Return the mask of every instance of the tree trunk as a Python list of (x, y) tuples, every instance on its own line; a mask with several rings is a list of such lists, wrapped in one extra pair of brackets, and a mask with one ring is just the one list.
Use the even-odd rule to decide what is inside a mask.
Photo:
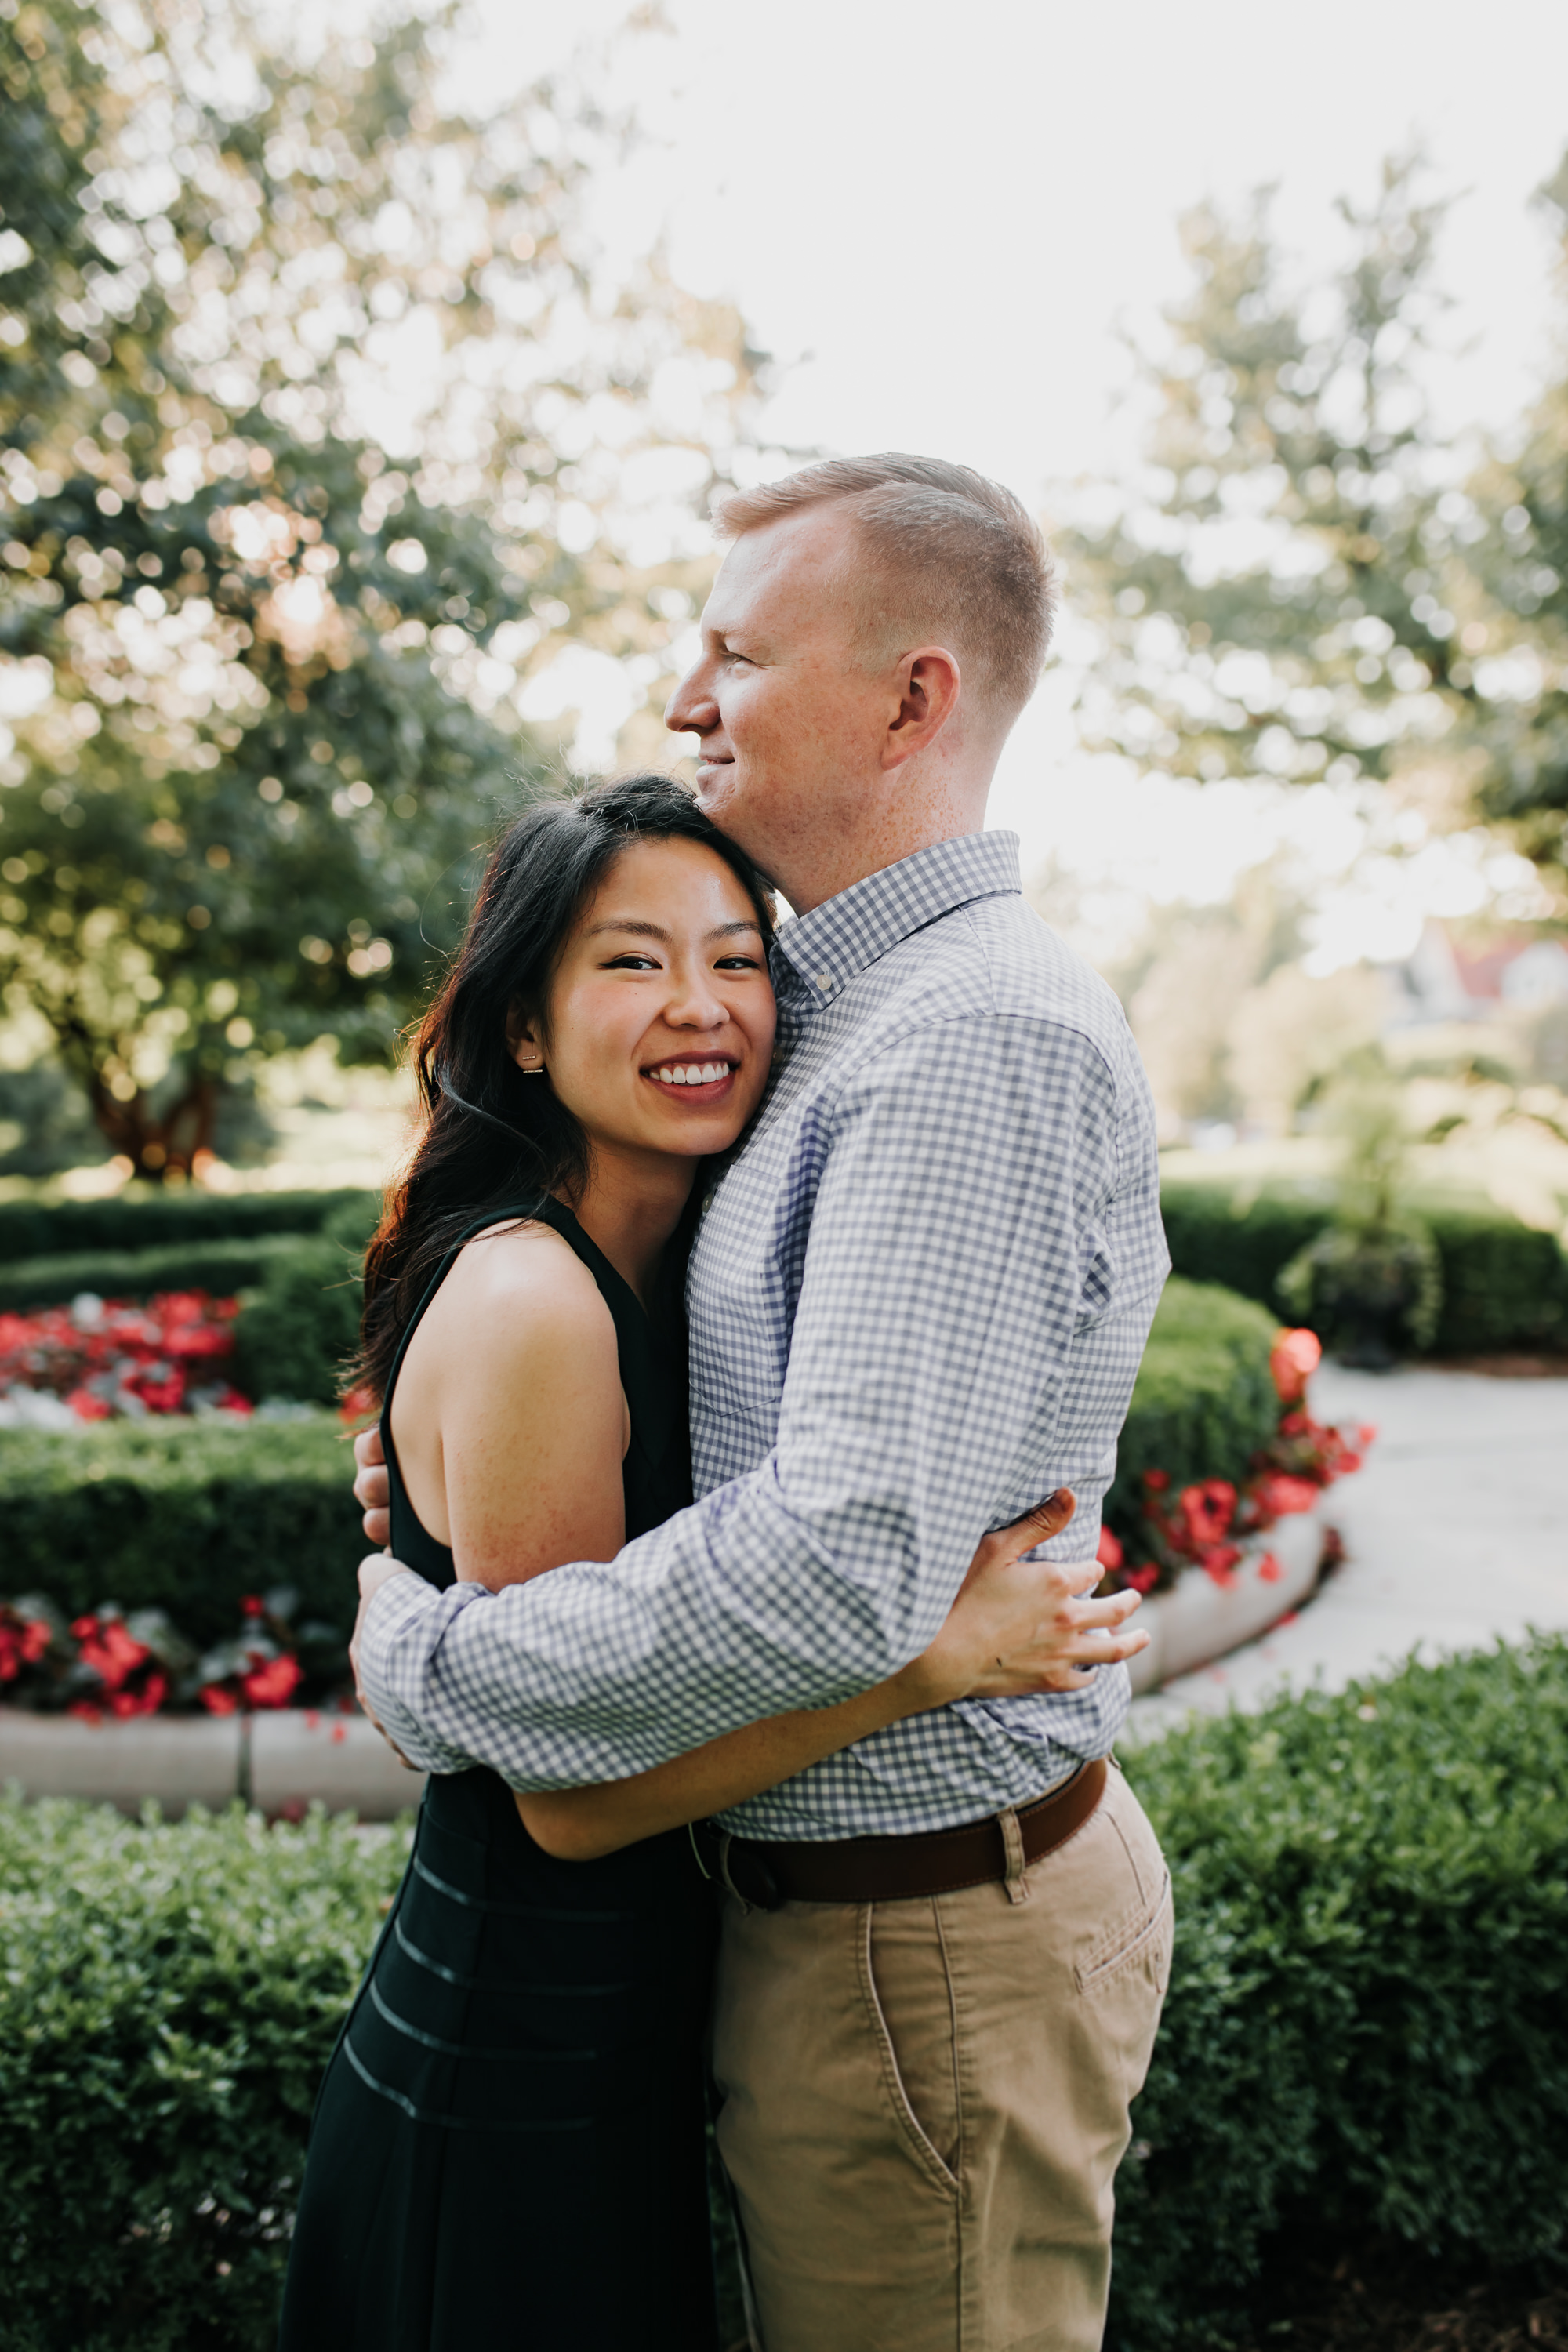
[(211, 1151), (218, 1103), (218, 1082), (207, 1076), (195, 1077), (161, 1117), (153, 1117), (148, 1097), (142, 1091), (122, 1102), (94, 1075), (89, 1081), (89, 1095), (95, 1121), (115, 1152), (130, 1160), (133, 1176), (160, 1182), (173, 1175), (189, 1177), (198, 1154)]

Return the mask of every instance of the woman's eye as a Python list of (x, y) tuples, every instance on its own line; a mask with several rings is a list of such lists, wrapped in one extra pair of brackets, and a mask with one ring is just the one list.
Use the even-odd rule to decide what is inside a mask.
[(760, 971), (762, 967), (759, 961), (753, 957), (737, 955), (718, 960), (714, 968), (720, 971)]
[(655, 960), (649, 957), (628, 954), (609, 960), (602, 968), (607, 970), (657, 971), (658, 967)]

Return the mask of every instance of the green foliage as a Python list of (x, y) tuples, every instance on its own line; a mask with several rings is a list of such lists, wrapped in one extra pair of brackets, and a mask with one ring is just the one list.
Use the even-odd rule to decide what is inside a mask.
[(273, 2344), (287, 2234), (317, 2084), (406, 1856), (406, 1833), (363, 1836), (345, 1820), (266, 1828), (256, 1815), (129, 1823), (105, 1808), (0, 1802), (0, 2205), (6, 2216), (4, 2297), (7, 2352), (260, 2352)]
[(1275, 1435), (1280, 1409), (1268, 1362), (1279, 1318), (1228, 1289), (1172, 1277), (1159, 1304), (1118, 1449), (1118, 1474), (1105, 1502), (1106, 1521), (1121, 1535), (1133, 1532), (1142, 1496), (1141, 1477), (1150, 1468), (1166, 1471), (1176, 1486), (1215, 1475), (1240, 1484), (1252, 1455)]
[(1275, 1284), (1276, 1295), (1293, 1319), (1311, 1327), (1342, 1360), (1376, 1370), (1386, 1369), (1401, 1353), (1428, 1349), (1437, 1328), (1442, 1299), (1440, 1260), (1430, 1232), (1420, 1220), (1405, 1216), (1357, 1226), (1336, 1222), (1281, 1268)]
[[(1568, 390), (1561, 366), (1535, 411), (1466, 486), (1454, 486), (1448, 448), (1426, 399), (1425, 366), (1445, 304), (1434, 277), (1444, 205), (1423, 200), (1418, 157), (1386, 163), (1376, 199), (1363, 210), (1341, 204), (1351, 246), (1343, 266), (1316, 286), (1290, 282), (1261, 192), (1238, 217), (1201, 207), (1182, 223), (1194, 285), (1167, 314), (1168, 341), (1143, 371), (1157, 404), (1142, 469), (1106, 493), (1063, 541), (1078, 593), (1095, 611), (1103, 643), (1084, 689), (1080, 724), (1087, 738), (1169, 772), (1202, 779), (1267, 777), (1345, 785), (1408, 772), (1410, 794), (1442, 818), (1454, 806), (1501, 823), (1552, 881), (1563, 881), (1568, 787), (1568, 492), (1563, 462)], [(1568, 161), (1542, 198), (1560, 236), (1568, 229)]]
[[(432, 952), (452, 942), (484, 843), (526, 790), (545, 788), (549, 746), (522, 727), (519, 672), (549, 655), (562, 629), (626, 652), (666, 646), (690, 605), (669, 574), (634, 576), (601, 545), (578, 554), (584, 498), (611, 499), (595, 405), (636, 406), (661, 362), (731, 363), (710, 425), (745, 396), (752, 361), (733, 315), (685, 302), (650, 271), (637, 306), (590, 301), (574, 237), (579, 193), (607, 141), (591, 103), (560, 87), (531, 89), (483, 128), (440, 110), (440, 30), (417, 15), (378, 26), (374, 42), (333, 34), (303, 63), (229, 0), (193, 14), (150, 0), (4, 0), (0, 33), (8, 131), (0, 184), (5, 234), (22, 246), (6, 275), (0, 410), (0, 650), (32, 668), (37, 706), (18, 719), (0, 834), (0, 992), (44, 1021), (111, 1145), (153, 1175), (210, 1149), (221, 1090), (249, 1079), (258, 1057), (331, 1034), (347, 1060), (380, 1060), (427, 988)], [(455, 417), (410, 420), (420, 459), (397, 467), (354, 425), (395, 320), (447, 355), (436, 405), (450, 395)], [(628, 457), (637, 444), (622, 421), (607, 436)]]
[(309, 1422), (240, 1426), (178, 1420), (98, 1423), (77, 1434), (0, 1432), (0, 1522), (5, 1528), (5, 1588), (46, 1593), (70, 1617), (111, 1599), (126, 1610), (160, 1606), (200, 1646), (230, 1637), (243, 1596), (264, 1592), (286, 1578), (300, 1595), (300, 1615), (348, 1629), (357, 1608), (354, 1570), (363, 1543), (351, 1487), (353, 1464), (340, 1423), (324, 1414)]
[(137, 1184), (105, 1199), (48, 1202), (23, 1200), (0, 1202), (0, 1265), (35, 1255), (52, 1256), (98, 1251), (125, 1254), (188, 1243), (194, 1246), (222, 1239), (319, 1232), (328, 1219), (351, 1209), (363, 1217), (367, 1231), (377, 1213), (379, 1196), (368, 1192), (336, 1191), (221, 1194), (200, 1190), (151, 1189)]
[[(1306, 2210), (1316, 2225), (1510, 2262), (1563, 2246), (1568, 2234), (1568, 2053), (1560, 2026), (1568, 1988), (1568, 1643), (1547, 1639), (1196, 1726), (1133, 1753), (1128, 1769), (1169, 1856), (1176, 1894), (1177, 1948), (1164, 2021), (1120, 2180), (1110, 2352), (1194, 2352), (1247, 2342), (1248, 2295), (1272, 2238)], [(287, 2225), (316, 2084), (407, 1853), (403, 1834), (371, 1840), (321, 1819), (270, 1830), (239, 1814), (132, 1825), (104, 1808), (0, 1805), (0, 2199), (7, 2216), (6, 2344), (17, 2352), (262, 2352), (272, 2341)]]
[(249, 1238), (179, 1242), (141, 1251), (93, 1251), (30, 1259), (16, 1265), (0, 1265), (0, 1312), (66, 1303), (85, 1291), (105, 1298), (144, 1299), (158, 1292), (202, 1288), (216, 1297), (226, 1297), (263, 1281), (271, 1263), (301, 1246), (298, 1235), (263, 1234)]
[(261, 1287), (246, 1300), (235, 1325), (234, 1378), (243, 1392), (258, 1400), (275, 1398), (330, 1405), (338, 1396), (342, 1370), (358, 1339), (362, 1290), (353, 1258), (341, 1243), (325, 1234), (298, 1243), (275, 1256), (267, 1267)]
[(1568, 1336), (1568, 1262), (1554, 1235), (1499, 1216), (1450, 1210), (1426, 1213), (1441, 1260), (1444, 1304), (1434, 1344), (1439, 1353), (1466, 1354), (1515, 1346), (1562, 1346)]
[(1110, 2352), (1249, 2343), (1245, 2306), (1270, 2236), (1303, 2212), (1326, 2231), (1377, 2230), (1422, 2247), (1512, 2263), (1568, 2244), (1568, 2044), (1561, 2027), (1568, 1987), (1568, 1643), (1542, 1636), (1521, 1649), (1499, 1651), (1206, 1723), (1132, 1753), (1127, 1769), (1164, 1843), (1174, 1880), (1178, 1935), (1171, 1992), (1148, 2085), (1134, 2109), (1135, 2147), (1120, 2177)]
[[(1417, 1205), (1438, 1255), (1443, 1302), (1430, 1346), (1437, 1355), (1482, 1353), (1516, 1348), (1561, 1345), (1568, 1328), (1568, 1263), (1553, 1235), (1526, 1226), (1505, 1213), (1464, 1211), (1424, 1200)], [(1277, 1279), (1290, 1260), (1312, 1244), (1332, 1220), (1331, 1205), (1326, 1202), (1265, 1192), (1249, 1200), (1228, 1185), (1180, 1181), (1162, 1189), (1162, 1210), (1173, 1261), (1178, 1272), (1196, 1281), (1217, 1282), (1283, 1312)]]

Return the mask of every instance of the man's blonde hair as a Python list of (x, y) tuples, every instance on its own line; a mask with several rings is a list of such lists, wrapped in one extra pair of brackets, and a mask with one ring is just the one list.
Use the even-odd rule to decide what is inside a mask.
[(859, 553), (847, 586), (864, 611), (861, 654), (872, 659), (891, 653), (896, 643), (942, 642), (967, 665), (979, 699), (1012, 719), (1035, 691), (1049, 643), (1057, 600), (1053, 567), (1040, 530), (1014, 493), (965, 467), (895, 453), (820, 461), (770, 484), (725, 496), (714, 508), (719, 534), (731, 538), (816, 505), (843, 504), (855, 524)]

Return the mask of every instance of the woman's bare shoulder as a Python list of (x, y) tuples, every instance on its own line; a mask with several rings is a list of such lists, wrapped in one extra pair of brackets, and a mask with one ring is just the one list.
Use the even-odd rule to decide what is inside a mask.
[(437, 1302), (447, 1309), (443, 1320), (463, 1324), (471, 1341), (486, 1354), (513, 1357), (557, 1350), (564, 1344), (602, 1348), (606, 1342), (613, 1357), (616, 1344), (613, 1318), (593, 1276), (563, 1237), (544, 1223), (514, 1221), (478, 1235), (461, 1252)]

